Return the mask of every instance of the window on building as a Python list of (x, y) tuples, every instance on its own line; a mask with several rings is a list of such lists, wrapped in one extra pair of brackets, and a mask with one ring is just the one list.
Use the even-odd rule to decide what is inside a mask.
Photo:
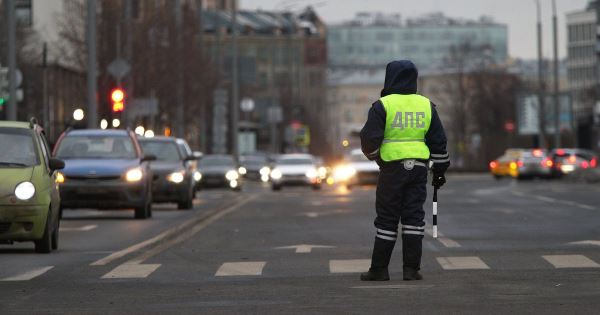
[(393, 40), (393, 34), (390, 32), (380, 32), (376, 34), (376, 39), (380, 41), (388, 41)]

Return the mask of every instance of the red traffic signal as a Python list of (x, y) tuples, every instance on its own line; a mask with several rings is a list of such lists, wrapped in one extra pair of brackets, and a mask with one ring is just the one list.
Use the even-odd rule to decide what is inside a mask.
[(112, 108), (113, 112), (122, 112), (124, 109), (124, 103), (125, 95), (124, 91), (120, 88), (116, 88), (111, 91)]

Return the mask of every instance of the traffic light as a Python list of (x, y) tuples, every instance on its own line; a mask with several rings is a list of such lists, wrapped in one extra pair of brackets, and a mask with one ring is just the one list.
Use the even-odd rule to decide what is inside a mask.
[(125, 92), (120, 88), (114, 88), (111, 93), (112, 107), (112, 111), (115, 113), (123, 112), (124, 108)]

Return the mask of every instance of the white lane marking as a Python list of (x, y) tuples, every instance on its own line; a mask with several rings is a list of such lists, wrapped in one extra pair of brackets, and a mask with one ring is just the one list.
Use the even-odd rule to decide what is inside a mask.
[(86, 226), (78, 227), (60, 227), (59, 231), (61, 232), (78, 231), (89, 231), (97, 228), (99, 226), (97, 225), (84, 225)]
[(46, 266), (29, 271), (12, 277), (8, 277), (0, 280), (1, 281), (27, 281), (35, 278), (42, 275), (53, 268), (55, 267), (53, 266)]
[(315, 248), (335, 248), (335, 246), (314, 245), (303, 244), (299, 245), (286, 246), (278, 247), (274, 248), (277, 249), (295, 249), (295, 253), (311, 253), (312, 249)]
[(525, 193), (517, 191), (513, 191), (512, 194), (520, 197), (525, 197), (526, 195)]
[(355, 289), (404, 289), (409, 290), (428, 289), (434, 287), (434, 285), (413, 285), (415, 284), (408, 285), (404, 285), (400, 284), (398, 285), (383, 285), (361, 286), (355, 286), (350, 288)]
[[(435, 239), (440, 242), (443, 245), (448, 248), (457, 248), (462, 246), (457, 242), (447, 237), (445, 237), (443, 233), (439, 232), (439, 229), (438, 232), (438, 238)], [(433, 236), (433, 234), (432, 227), (428, 226), (427, 225), (426, 230), (425, 230), (428, 235)]]
[(542, 257), (556, 268), (595, 268), (600, 267), (600, 265), (595, 262), (587, 257), (583, 255), (544, 255)]
[(223, 263), (217, 271), (215, 276), (257, 276), (262, 275), (263, 270), (267, 262), (262, 261), (260, 262), (229, 262)]
[(584, 209), (589, 210), (593, 210), (597, 209), (595, 207), (583, 204), (577, 204), (578, 207)]
[(346, 214), (351, 213), (354, 211), (347, 209), (335, 209), (337, 210), (318, 212), (305, 212), (297, 214), (299, 216), (305, 216), (309, 218), (316, 218), (320, 216), (327, 216), (331, 215)]
[(331, 273), (355, 273), (364, 272), (368, 271), (371, 263), (371, 259), (354, 259), (350, 260), (330, 260), (329, 264), (329, 268)]
[(552, 203), (557, 201), (556, 199), (548, 197), (542, 196), (535, 196), (535, 198), (541, 201), (548, 202), (552, 202)]
[(223, 210), (220, 210), (207, 218), (206, 216), (192, 218), (177, 226), (163, 232), (154, 237), (121, 250), (113, 253), (90, 264), (92, 266), (96, 266), (105, 265), (148, 246), (160, 243), (165, 239), (172, 236), (185, 231), (185, 232), (189, 231), (192, 226), (197, 225), (193, 230), (197, 232), (206, 226), (208, 224), (200, 225), (201, 227), (199, 230), (197, 223), (204, 220), (209, 224), (227, 214), (247, 202), (257, 197), (257, 195), (248, 198), (244, 199), (229, 207)]
[(480, 258), (475, 256), (469, 257), (437, 257), (436, 259), (443, 269), (448, 270), (455, 270), (478, 269), (490, 269), (488, 265), (483, 262)]
[(584, 240), (582, 241), (571, 242), (567, 244), (571, 245), (589, 245), (600, 246), (600, 240)]
[(136, 278), (146, 278), (155, 271), (162, 265), (160, 264), (143, 264), (125, 263), (115, 268), (101, 277), (103, 279), (113, 279)]

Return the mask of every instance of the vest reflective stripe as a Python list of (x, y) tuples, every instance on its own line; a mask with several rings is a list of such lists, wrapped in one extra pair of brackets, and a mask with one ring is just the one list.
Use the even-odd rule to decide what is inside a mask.
[(390, 161), (408, 159), (430, 159), (430, 153), (428, 148), (425, 143), (425, 136), (430, 127), (431, 119), (431, 103), (427, 98), (415, 94), (409, 95), (391, 94), (380, 99), (386, 111), (386, 124), (383, 143), (380, 149), (380, 155), (383, 161)]

